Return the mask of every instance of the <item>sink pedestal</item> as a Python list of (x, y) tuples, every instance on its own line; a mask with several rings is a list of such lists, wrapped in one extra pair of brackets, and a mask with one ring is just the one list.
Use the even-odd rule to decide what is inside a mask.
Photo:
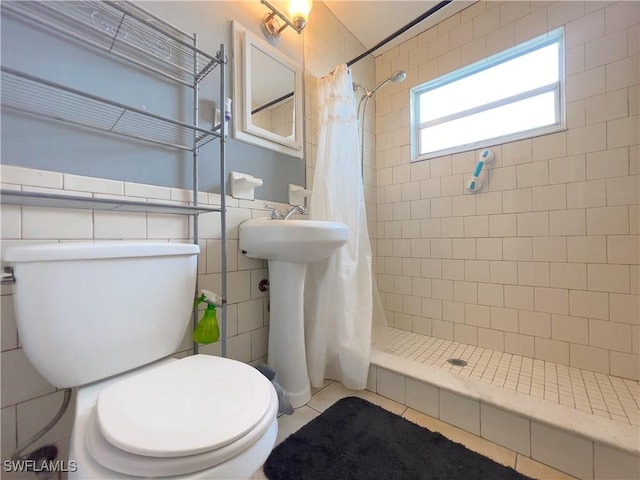
[(311, 399), (310, 386), (306, 364), (306, 354), (304, 332), (304, 319), (303, 298), (306, 263), (274, 260), (268, 260), (269, 276), (270, 308), (270, 316), (268, 350), (268, 364), (275, 369), (280, 384), (287, 393), (293, 407), (297, 408), (307, 403)]
[(271, 305), (268, 350), (268, 364), (276, 370), (280, 385), (288, 394), (293, 407), (298, 408), (310, 400), (310, 383), (308, 379), (304, 329), (304, 311), (303, 304), (304, 282), (307, 262), (312, 262), (328, 257), (347, 243), (349, 236), (348, 226), (338, 222), (311, 220), (279, 220), (263, 218), (254, 218), (241, 223), (239, 227), (239, 249), (248, 257), (268, 260)]

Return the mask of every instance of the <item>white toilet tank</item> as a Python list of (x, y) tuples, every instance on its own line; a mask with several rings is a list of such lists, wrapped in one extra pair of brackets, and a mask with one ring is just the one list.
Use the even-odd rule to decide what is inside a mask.
[(190, 320), (196, 285), (198, 245), (189, 244), (129, 242), (107, 243), (73, 243), (36, 245), (8, 248), (4, 256), (5, 263), (13, 267), (16, 281), (14, 299), (18, 330), (25, 353), (36, 369), (53, 385), (60, 388), (78, 386), (105, 378), (151, 362), (174, 353), (181, 343)]

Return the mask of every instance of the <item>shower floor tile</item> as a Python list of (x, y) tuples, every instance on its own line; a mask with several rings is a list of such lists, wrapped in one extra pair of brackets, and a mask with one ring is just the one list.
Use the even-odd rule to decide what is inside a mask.
[[(391, 339), (380, 351), (415, 362), (440, 368), (455, 374), (477, 379), (510, 390), (515, 391), (626, 424), (640, 426), (640, 382), (517, 355), (495, 351), (481, 347), (467, 345), (393, 328), (390, 327)], [(446, 361), (451, 358), (466, 360), (467, 366), (454, 366)]]

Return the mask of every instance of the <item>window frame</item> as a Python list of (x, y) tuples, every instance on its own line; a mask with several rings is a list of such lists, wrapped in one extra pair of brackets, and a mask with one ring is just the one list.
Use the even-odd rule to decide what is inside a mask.
[[(566, 130), (565, 79), (565, 42), (564, 28), (560, 27), (503, 51), (419, 85), (412, 87), (410, 91), (411, 139), (411, 162), (420, 161), (482, 148), (495, 145)], [(501, 99), (422, 123), (420, 123), (420, 96), (424, 93), (499, 65), (554, 43), (558, 43), (558, 80), (553, 83)], [(510, 104), (549, 92), (554, 92), (555, 100), (555, 115), (557, 122), (553, 124), (477, 141), (419, 155), (419, 145), (422, 129)]]

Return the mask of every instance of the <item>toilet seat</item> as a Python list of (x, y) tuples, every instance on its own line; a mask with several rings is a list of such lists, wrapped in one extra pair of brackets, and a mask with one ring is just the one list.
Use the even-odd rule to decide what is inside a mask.
[(252, 366), (229, 359), (204, 355), (195, 355), (155, 368), (108, 386), (99, 394), (86, 430), (86, 445), (93, 458), (107, 468), (125, 474), (143, 476), (174, 476), (210, 468), (234, 457), (260, 439), (276, 418), (278, 406), (277, 396), (270, 382)]

